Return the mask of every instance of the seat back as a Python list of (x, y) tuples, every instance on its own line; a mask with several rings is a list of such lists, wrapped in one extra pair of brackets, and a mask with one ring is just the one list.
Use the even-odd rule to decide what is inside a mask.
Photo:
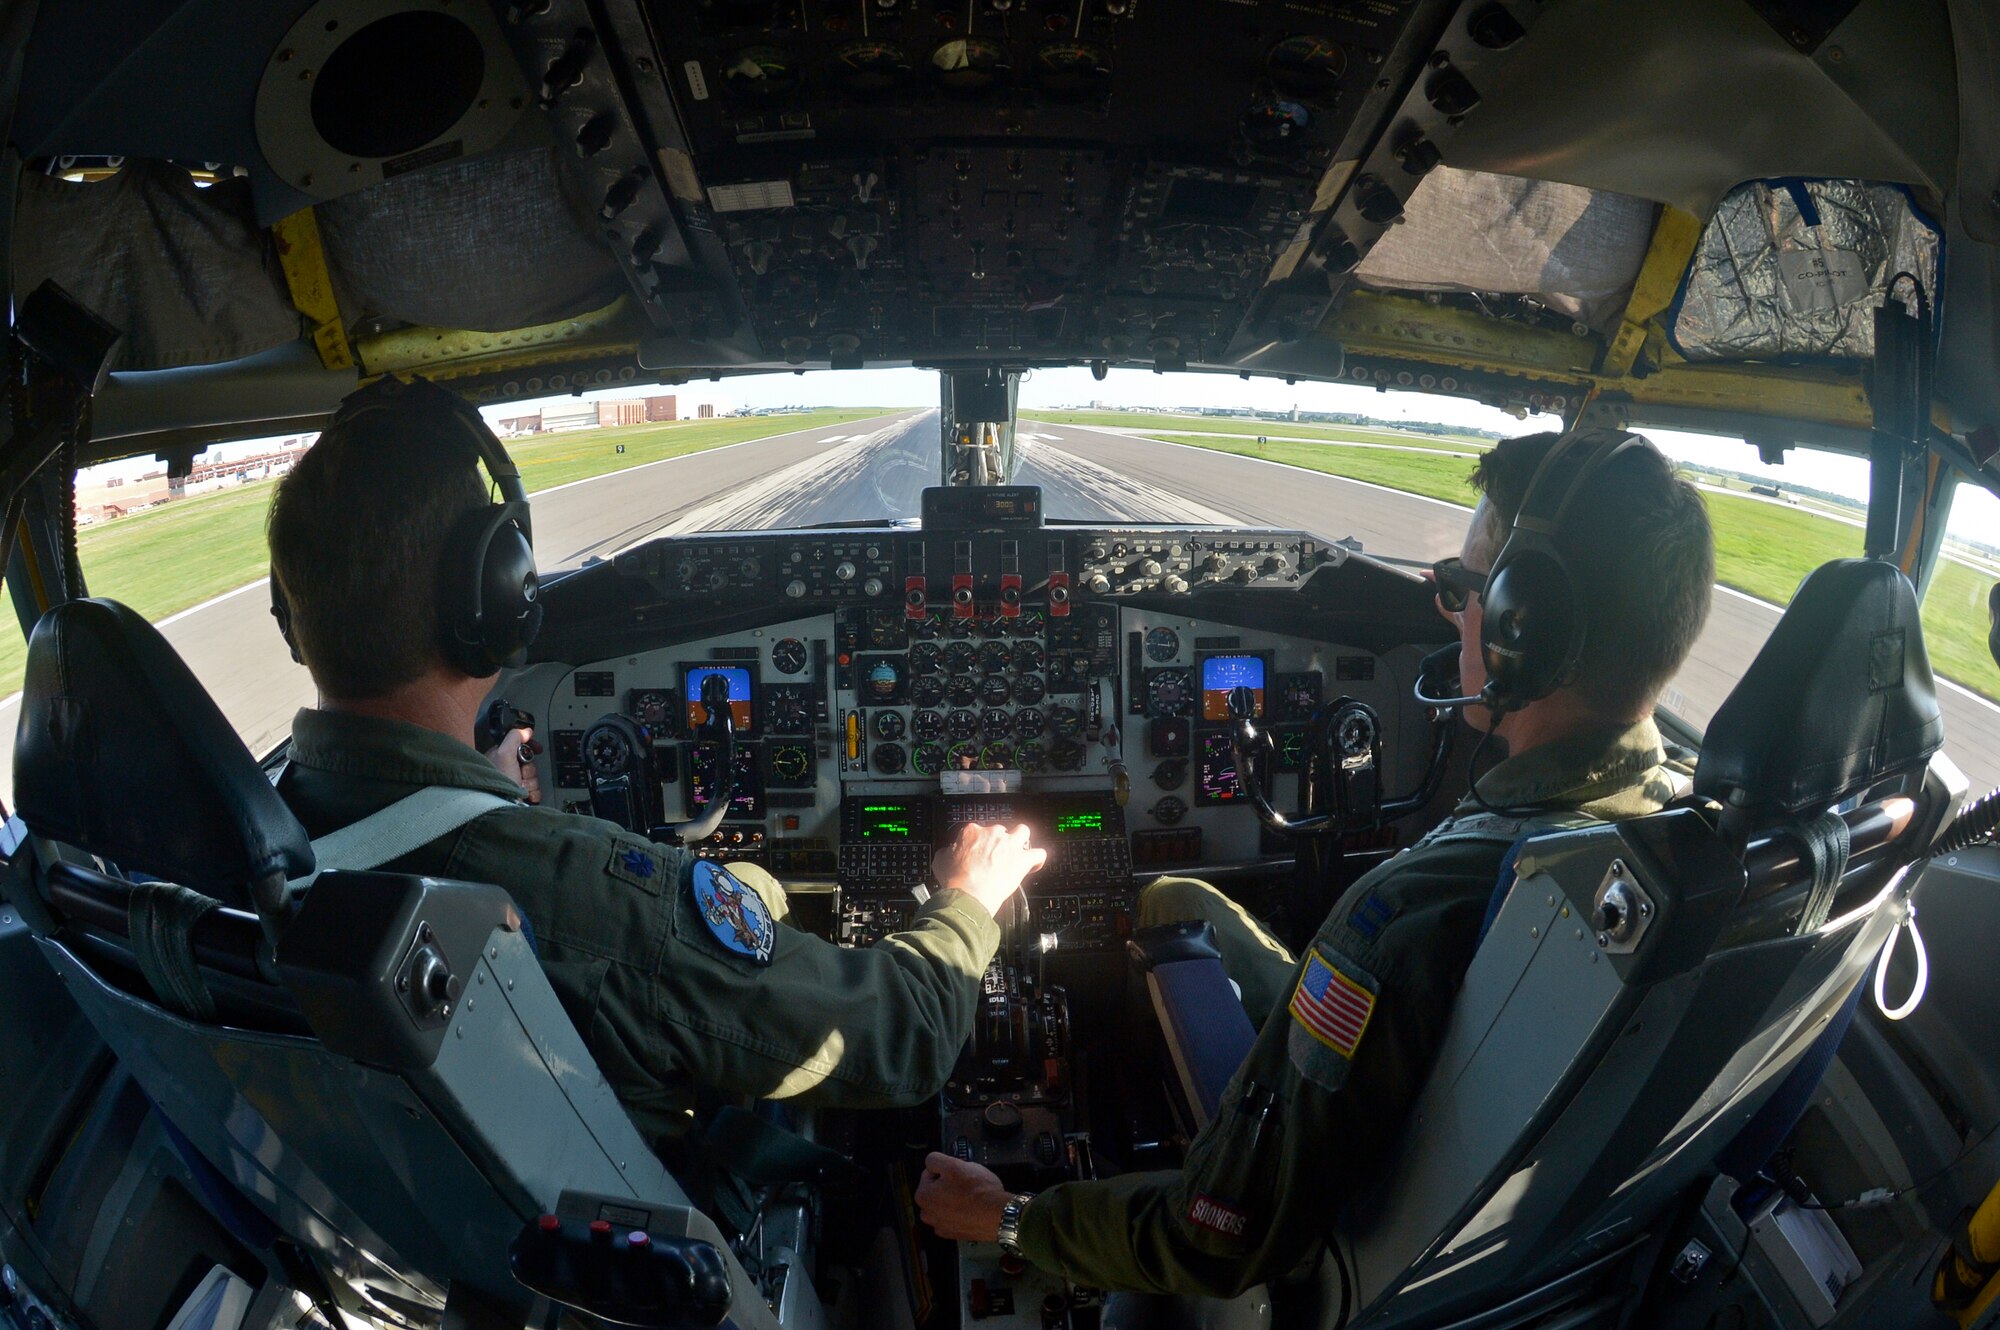
[[(67, 863), (46, 851), (16, 855), (43, 922), (39, 947), (90, 1021), (179, 1133), (281, 1230), (393, 1321), (434, 1319), (448, 1298), (517, 1325), (536, 1304), (508, 1272), (507, 1245), (536, 1215), (553, 1212), (565, 1191), (633, 1198), (680, 1232), (718, 1245), (729, 1269), (735, 1326), (776, 1324), (714, 1224), (693, 1207), (626, 1116), (538, 965), (511, 900), (499, 888), (381, 873), (324, 871), (301, 900), (273, 954), (253, 918), (229, 907), (205, 915), (190, 950), (218, 994), (219, 1017), (200, 1021), (168, 1009), (147, 986), (121, 922), (134, 882)], [(119, 605), (79, 600), (46, 613), (32, 637), (16, 782), (26, 830), (178, 882), (197, 881), (227, 901), (248, 902), (245, 874), (308, 871), (314, 862), (305, 836), (242, 746), (155, 630)], [(85, 778), (45, 768), (71, 760), (79, 735), (109, 736), (114, 718), (135, 751), (196, 755), (173, 769), (142, 761), (111, 763)], [(164, 818), (191, 817), (202, 833), (147, 827), (147, 809)], [(126, 714), (125, 697), (152, 697), (146, 714)], [(117, 817), (85, 804), (118, 800)], [(133, 670), (152, 675), (143, 695)]]
[(1529, 1316), (1538, 1288), (1562, 1293), (1566, 1277), (1648, 1235), (1662, 1211), (1713, 1171), (1716, 1158), (1827, 1029), (1907, 912), (1906, 869), (1948, 812), (1925, 808), (1899, 822), (1908, 834), (1865, 857), (1837, 883), (1752, 881), (1743, 852), (1752, 834), (1782, 829), (1886, 783), (1918, 780), (1943, 738), (1913, 591), (1893, 566), (1856, 560), (1830, 564), (1810, 576), (1709, 731), (1695, 785), (1716, 804), (1534, 839), (1521, 849), (1502, 905), (1467, 972), (1439, 1055), (1379, 1187), (1349, 1206), (1338, 1228), (1361, 1326), (1432, 1324), (1514, 1305)]

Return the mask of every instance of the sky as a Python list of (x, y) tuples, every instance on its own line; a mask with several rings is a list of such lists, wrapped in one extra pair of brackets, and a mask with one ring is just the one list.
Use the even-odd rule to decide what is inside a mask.
[[(1561, 427), (1557, 418), (1531, 414), (1522, 418), (1463, 399), (1410, 392), (1382, 392), (1351, 385), (1240, 378), (1224, 374), (1156, 374), (1140, 370), (1114, 370), (1100, 383), (1084, 368), (1033, 371), (1022, 378), (1019, 407), (1043, 409), (1102, 402), (1111, 407), (1165, 408), (1211, 406), (1351, 412), (1382, 418), (1438, 422), (1514, 435)], [(936, 407), (939, 381), (934, 372), (914, 368), (745, 376), (656, 388), (630, 385), (582, 395), (584, 401), (671, 392), (679, 397), (683, 418), (704, 402), (719, 411), (796, 406)], [(1868, 467), (1864, 459), (1804, 449), (1790, 450), (1782, 467), (1765, 466), (1741, 439), (1659, 430), (1642, 430), (1671, 455), (1694, 464), (1748, 473), (1866, 500)], [(1990, 543), (2000, 543), (2000, 498), (1971, 486), (1961, 486), (1947, 527), (1952, 533)], [(577, 400), (559, 397), (482, 408), (490, 420)], [(213, 449), (208, 456), (223, 458), (264, 450), (272, 441), (258, 440)], [(144, 460), (109, 464), (112, 473), (132, 475), (159, 465)]]

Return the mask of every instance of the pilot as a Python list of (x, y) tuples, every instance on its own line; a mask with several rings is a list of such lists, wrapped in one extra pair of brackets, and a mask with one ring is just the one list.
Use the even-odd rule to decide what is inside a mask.
[(318, 688), (319, 705), (298, 711), (280, 791), (313, 838), (323, 837), (429, 786), (487, 791), (509, 800), (383, 868), (495, 884), (507, 889), (528, 920), (544, 971), (636, 1125), (657, 1141), (686, 1132), (695, 1089), (847, 1107), (910, 1105), (939, 1091), (972, 1028), (981, 976), (999, 942), (994, 914), (1046, 854), (1029, 846), (1027, 828), (973, 827), (933, 864), (937, 889), (904, 930), (867, 949), (844, 949), (786, 925), (786, 892), (767, 872), (746, 863), (719, 868), (600, 820), (527, 804), (523, 787), (471, 746), (477, 718), (494, 676), (474, 677), (446, 661), (440, 615), (447, 532), (489, 503), (472, 430), (486, 427), (457, 397), (429, 383), (385, 380), (359, 395), (368, 409), (338, 417), (279, 487), (268, 521), (275, 614)]
[[(1208, 918), (1260, 1034), (1180, 1169), (1058, 1185), (1034, 1196), (1010, 1196), (992, 1172), (941, 1154), (930, 1154), (916, 1199), (924, 1217), (942, 1237), (1009, 1245), (1041, 1267), (1093, 1288), (1227, 1297), (1292, 1270), (1317, 1254), (1343, 1205), (1373, 1181), (1432, 1066), (1507, 852), (1523, 833), (1657, 812), (1685, 785), (1652, 718), (1657, 697), (1692, 648), (1707, 613), (1714, 572), (1713, 538), (1700, 494), (1650, 442), (1625, 449), (1587, 476), (1555, 538), (1589, 608), (1589, 631), (1573, 682), (1498, 719), (1478, 705), (1465, 709), (1485, 748), (1506, 747), (1448, 819), (1409, 850), (1361, 877), (1346, 891), (1299, 958), (1211, 887), (1184, 879), (1158, 882), (1141, 895), (1143, 919)], [(1473, 480), (1482, 495), (1458, 558), (1437, 565), (1439, 610), (1459, 627), (1462, 692), (1477, 695), (1486, 679), (1481, 650), (1481, 591), (1537, 468), (1560, 437), (1543, 433), (1502, 442), (1480, 459)]]

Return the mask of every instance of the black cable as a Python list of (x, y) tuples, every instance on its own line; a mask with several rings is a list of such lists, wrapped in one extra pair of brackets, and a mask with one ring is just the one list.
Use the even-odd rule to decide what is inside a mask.
[(1844, 1201), (1832, 1203), (1820, 1203), (1802, 1199), (1792, 1193), (1791, 1189), (1778, 1184), (1801, 1208), (1825, 1211), (1871, 1208), (1887, 1203), (1909, 1193), (1923, 1190), (1940, 1181), (1991, 1140), (2000, 1129), (1999, 1119), (1978, 1138), (1967, 1144), (1949, 1161), (1924, 1178), (1901, 1187), (1891, 1188), (1872, 1188)]
[(1995, 789), (1965, 808), (1930, 850), (1930, 856), (1953, 853), (1977, 845), (1991, 843), (2000, 829), (2000, 789)]

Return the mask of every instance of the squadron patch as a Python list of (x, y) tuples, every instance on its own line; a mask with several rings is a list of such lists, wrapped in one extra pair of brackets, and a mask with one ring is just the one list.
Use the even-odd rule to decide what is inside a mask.
[(1344, 1082), (1353, 1058), (1372, 1016), (1379, 986), (1369, 974), (1336, 952), (1330, 959), (1317, 948), (1310, 951), (1288, 1008), (1294, 1024), (1289, 1041), (1290, 1056), (1301, 1075), (1328, 1090), (1337, 1090)]
[(1242, 1238), (1247, 1230), (1248, 1216), (1244, 1211), (1219, 1201), (1204, 1193), (1198, 1193), (1192, 1198), (1187, 1217), (1190, 1223), (1231, 1238)]
[(769, 964), (775, 941), (775, 926), (767, 906), (761, 898), (720, 865), (706, 859), (695, 863), (690, 878), (696, 909), (723, 949), (749, 958), (759, 964)]

